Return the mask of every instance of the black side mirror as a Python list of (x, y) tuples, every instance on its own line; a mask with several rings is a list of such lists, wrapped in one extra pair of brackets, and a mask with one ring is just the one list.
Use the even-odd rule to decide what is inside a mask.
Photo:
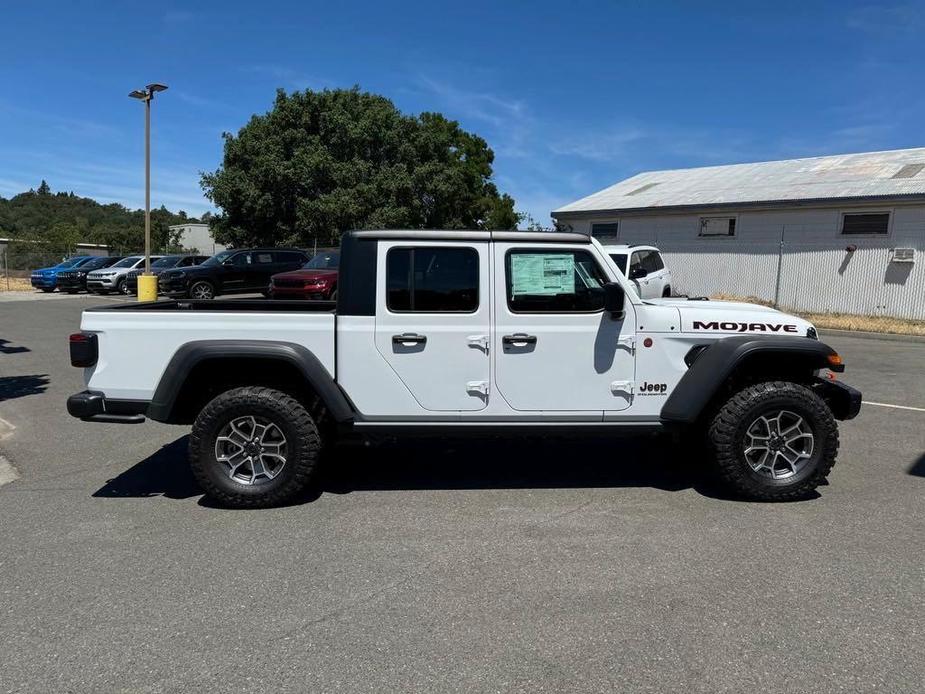
[(624, 311), (625, 293), (623, 287), (618, 283), (614, 282), (610, 282), (603, 285), (604, 295), (604, 309), (612, 314), (613, 318), (618, 320), (624, 318)]
[(629, 279), (636, 279), (641, 278), (647, 276), (648, 272), (641, 266), (637, 266), (630, 270)]

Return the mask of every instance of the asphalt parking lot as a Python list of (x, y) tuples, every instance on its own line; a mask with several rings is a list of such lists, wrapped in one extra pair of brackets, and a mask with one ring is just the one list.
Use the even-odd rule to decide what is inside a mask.
[[(13, 463), (20, 477), (0, 489), (0, 691), (155, 691), (235, 689), (245, 691), (684, 691), (691, 692), (921, 691), (925, 670), (921, 649), (925, 621), (925, 411), (868, 405), (856, 420), (843, 424), (840, 460), (818, 498), (789, 504), (755, 504), (723, 499), (691, 473), (686, 452), (660, 440), (539, 441), (479, 444), (446, 442), (345, 448), (318, 493), (291, 507), (257, 511), (227, 511), (204, 504), (185, 465), (186, 428), (155, 424), (128, 426), (81, 423), (65, 414), (64, 399), (83, 387), (80, 372), (67, 364), (66, 336), (77, 329), (86, 298), (0, 302), (0, 417), (16, 429), (0, 433), (0, 453)], [(849, 364), (845, 380), (863, 390), (866, 401), (925, 409), (925, 343), (824, 335)]]

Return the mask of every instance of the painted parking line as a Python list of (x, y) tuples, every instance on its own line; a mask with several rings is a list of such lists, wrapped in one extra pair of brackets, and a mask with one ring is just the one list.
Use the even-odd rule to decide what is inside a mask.
[(0, 487), (12, 482), (19, 478), (18, 470), (4, 457), (0, 454)]
[(869, 401), (862, 401), (862, 404), (867, 405), (897, 409), (914, 411), (921, 412), (925, 412), (925, 408), (909, 406), (897, 405), (893, 404), (881, 403)]

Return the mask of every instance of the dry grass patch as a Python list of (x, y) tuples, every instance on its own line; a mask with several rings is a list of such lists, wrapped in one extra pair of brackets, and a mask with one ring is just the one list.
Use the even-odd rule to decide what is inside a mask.
[[(801, 312), (782, 307), (781, 310), (801, 317), (811, 322), (818, 328), (823, 329), (827, 328), (845, 330), (925, 336), (925, 321), (921, 321), (880, 316), (869, 316), (835, 313), (813, 313)], [(712, 299), (728, 301), (739, 301), (771, 307), (773, 302), (752, 296), (743, 297), (722, 293), (711, 295)]]
[(8, 278), (4, 277), (0, 277), (0, 291), (15, 291), (20, 292), (35, 291), (30, 282), (30, 278), (24, 278), (12, 277)]

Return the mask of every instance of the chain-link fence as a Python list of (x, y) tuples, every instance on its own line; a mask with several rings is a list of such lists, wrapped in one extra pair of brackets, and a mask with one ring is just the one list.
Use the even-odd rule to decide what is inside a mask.
[(55, 266), (66, 258), (71, 256), (90, 253), (76, 247), (61, 247), (51, 244), (27, 241), (7, 240), (0, 240), (0, 291), (24, 291), (31, 290), (30, 275), (33, 270)]

